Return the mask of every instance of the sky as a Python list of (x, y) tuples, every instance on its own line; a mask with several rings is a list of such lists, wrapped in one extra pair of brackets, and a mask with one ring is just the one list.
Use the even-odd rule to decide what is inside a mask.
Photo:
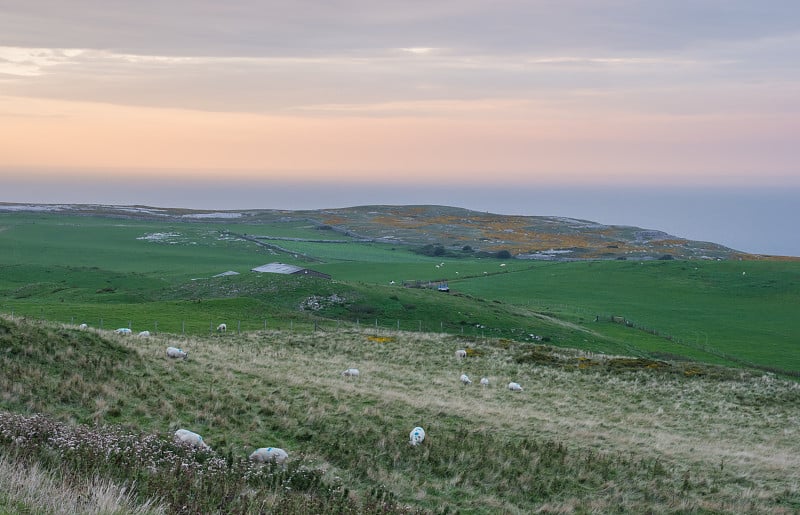
[(800, 33), (800, 2), (793, 0), (441, 0), (307, 0), (285, 1), (257, 0), (0, 0), (0, 202), (137, 204), (208, 209), (312, 209), (371, 204), (442, 204), (507, 214), (571, 216), (605, 223), (646, 227), (751, 252), (800, 256), (800, 237), (793, 226), (800, 213)]

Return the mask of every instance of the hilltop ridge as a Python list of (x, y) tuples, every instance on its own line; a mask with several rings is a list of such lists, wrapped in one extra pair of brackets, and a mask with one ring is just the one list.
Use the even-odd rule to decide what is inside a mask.
[(306, 221), (319, 228), (365, 240), (398, 245), (439, 247), (441, 252), (473, 252), (495, 253), (506, 251), (512, 258), (536, 260), (627, 259), (762, 259), (771, 257), (745, 253), (711, 242), (694, 241), (658, 230), (633, 226), (605, 225), (592, 221), (566, 217), (509, 215), (475, 211), (463, 208), (434, 205), (373, 205), (313, 210), (246, 209), (242, 210), (199, 210), (155, 207), (138, 205), (128, 206), (77, 204), (22, 204), (0, 203), (0, 212), (27, 211), (50, 212), (84, 215), (166, 220), (189, 223), (196, 221), (245, 224)]

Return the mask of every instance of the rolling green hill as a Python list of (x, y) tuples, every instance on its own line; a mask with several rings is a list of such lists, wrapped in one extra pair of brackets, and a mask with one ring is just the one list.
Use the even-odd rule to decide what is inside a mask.
[[(496, 337), (532, 342), (545, 337), (550, 344), (607, 353), (705, 362), (757, 368), (791, 374), (800, 373), (795, 337), (800, 327), (793, 308), (800, 299), (800, 264), (796, 261), (756, 259), (640, 259), (564, 260), (498, 259), (489, 250), (485, 232), (503, 226), (514, 235), (519, 217), (502, 218), (447, 208), (371, 207), (313, 212), (204, 213), (137, 207), (70, 206), (58, 211), (0, 213), (0, 311), (43, 319), (106, 328), (126, 327), (154, 332), (206, 335), (222, 321), (238, 331), (359, 327), (445, 332), (477, 338)], [(251, 273), (250, 268), (277, 260), (329, 274), (333, 280)], [(465, 233), (460, 226), (471, 226), (470, 251), (441, 239)], [(451, 289), (448, 295), (426, 288), (402, 288), (403, 284), (435, 287), (445, 281)], [(575, 234), (574, 221), (560, 219), (560, 232)], [(419, 252), (434, 242), (442, 254)], [(237, 276), (213, 277), (228, 270), (239, 272)], [(440, 223), (445, 215), (451, 224)]]

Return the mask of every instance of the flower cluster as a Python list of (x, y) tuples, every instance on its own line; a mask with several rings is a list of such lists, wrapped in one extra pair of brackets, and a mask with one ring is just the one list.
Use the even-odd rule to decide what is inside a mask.
[(208, 507), (228, 503), (253, 503), (255, 498), (281, 497), (296, 493), (301, 496), (310, 494), (321, 500), (341, 496), (341, 485), (323, 485), (321, 471), (305, 466), (303, 459), (295, 460), (285, 469), (278, 466), (256, 464), (242, 457), (225, 456), (173, 442), (171, 436), (139, 432), (118, 426), (88, 426), (63, 423), (41, 415), (22, 415), (0, 411), (0, 449), (10, 449), (16, 456), (75, 474), (107, 477), (129, 483), (141, 499), (161, 498), (179, 512), (203, 512)]

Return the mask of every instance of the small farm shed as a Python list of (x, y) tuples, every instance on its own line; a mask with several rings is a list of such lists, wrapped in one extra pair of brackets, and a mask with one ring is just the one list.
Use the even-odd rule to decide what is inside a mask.
[(293, 265), (275, 262), (267, 264), (251, 269), (253, 272), (266, 273), (275, 273), (289, 275), (304, 275), (326, 279), (330, 279), (332, 276), (317, 271)]

